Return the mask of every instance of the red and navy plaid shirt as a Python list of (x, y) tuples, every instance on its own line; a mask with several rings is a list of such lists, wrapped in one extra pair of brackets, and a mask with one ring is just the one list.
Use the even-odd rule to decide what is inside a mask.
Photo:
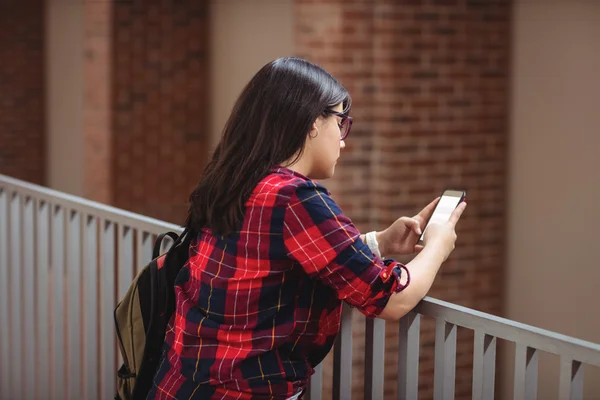
[(397, 262), (379, 260), (360, 239), (358, 231), (349, 218), (344, 215), (323, 186), (286, 168), (278, 168), (258, 184), (246, 205), (243, 227), (238, 233), (219, 238), (206, 229), (191, 243), (189, 260), (176, 279), (176, 311), (168, 327), (163, 355), (148, 398), (159, 399), (285, 399), (303, 390), (316, 366), (329, 352), (340, 327), (342, 299), (369, 317), (375, 317), (384, 309), (391, 294), (404, 288)]

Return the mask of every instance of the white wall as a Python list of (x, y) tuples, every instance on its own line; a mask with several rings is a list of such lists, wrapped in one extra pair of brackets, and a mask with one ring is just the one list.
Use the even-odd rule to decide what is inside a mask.
[(79, 0), (47, 0), (46, 5), (46, 72), (47, 164), (46, 175), (48, 186), (55, 189), (77, 195), (83, 195), (83, 176), (84, 170), (83, 137), (83, 2)]
[[(600, 316), (598, 295), (600, 286), (600, 0), (514, 0), (513, 38), (512, 123), (510, 158), (510, 196), (505, 311), (508, 318), (591, 341), (600, 343)], [(557, 399), (558, 363), (557, 357), (541, 357), (539, 399)], [(600, 375), (597, 370), (586, 369), (586, 398), (600, 398)], [(507, 378), (513, 380), (510, 371)]]
[(293, 37), (292, 0), (211, 0), (211, 106), (211, 132), (212, 144), (216, 145), (235, 101), (243, 88), (257, 71), (266, 63), (276, 58), (293, 55)]

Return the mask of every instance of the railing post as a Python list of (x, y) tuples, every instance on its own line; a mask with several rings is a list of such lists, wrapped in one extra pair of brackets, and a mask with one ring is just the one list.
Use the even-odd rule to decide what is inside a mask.
[(419, 364), (420, 321), (420, 315), (412, 310), (400, 320), (399, 343), (398, 368), (398, 400), (417, 400), (418, 396)]
[(23, 248), (22, 243), (23, 224), (22, 201), (22, 196), (15, 192), (11, 197), (9, 210), (10, 216), (9, 234), (10, 242), (9, 246), (10, 257), (9, 261), (10, 265), (9, 274), (10, 285), (9, 287), (10, 321), (9, 325), (11, 332), (9, 353), (11, 361), (10, 362), (11, 398), (18, 398), (23, 395), (24, 383), (23, 358), (22, 354), (23, 346), (22, 324), (23, 320), (22, 298), (21, 297), (22, 293), (21, 286), (23, 282), (22, 275)]
[(85, 400), (94, 400), (98, 398), (98, 384), (99, 372), (97, 352), (100, 345), (98, 338), (98, 328), (100, 319), (98, 313), (98, 296), (97, 285), (99, 276), (98, 249), (98, 232), (97, 217), (86, 215), (82, 217), (84, 221), (83, 238), (83, 248), (84, 252), (83, 257), (84, 261), (83, 265), (84, 297), (86, 306), (84, 330), (84, 358), (85, 371), (84, 382), (85, 386), (84, 393)]
[[(113, 222), (100, 219), (101, 232), (100, 237), (100, 281), (101, 285), (100, 298), (100, 316), (103, 323), (100, 329), (101, 346), (100, 361), (101, 399), (107, 399), (112, 398), (116, 392), (116, 375), (117, 363), (115, 355), (116, 353), (116, 343), (114, 329), (113, 311), (116, 305), (115, 298), (116, 261), (115, 248), (115, 225)], [(105, 321), (111, 321), (110, 326)]]
[(474, 400), (482, 400), (494, 398), (495, 371), (496, 353), (496, 338), (486, 334), (481, 330), (475, 330), (474, 349), (473, 372), (473, 377), (472, 394)]
[[(22, 259), (21, 269), (22, 277), (21, 287), (22, 299), (14, 299), (22, 302), (23, 312), (18, 319), (22, 319), (23, 327), (22, 338), (23, 370), (26, 377), (28, 371), (35, 371), (36, 367), (35, 356), (34, 352), (35, 348), (35, 334), (37, 326), (37, 322), (35, 319), (35, 298), (37, 293), (31, 289), (35, 283), (34, 265), (35, 247), (35, 228), (34, 224), (35, 206), (35, 202), (30, 196), (21, 199), (22, 215), (21, 233)], [(29, 384), (25, 378), (23, 384), (23, 398), (29, 399), (34, 397), (35, 385)]]
[(579, 400), (583, 399), (584, 369), (582, 363), (573, 360), (567, 357), (561, 357), (560, 375), (559, 398), (561, 400)]
[(538, 384), (537, 380), (538, 376), (538, 361), (539, 355), (537, 350), (520, 343), (516, 343), (515, 364), (514, 389), (514, 400), (532, 400), (537, 399), (537, 388)]
[(350, 400), (352, 388), (352, 309), (344, 303), (342, 311), (341, 324), (341, 330), (336, 341), (334, 351), (333, 391), (333, 400)]
[(65, 254), (66, 212), (63, 207), (56, 205), (51, 210), (51, 261), (52, 287), (51, 291), (52, 295), (52, 311), (51, 315), (52, 327), (52, 336), (53, 340), (51, 354), (52, 366), (51, 389), (55, 399), (62, 399), (66, 398), (64, 390), (65, 388), (65, 362), (64, 351), (65, 347), (64, 338), (64, 331), (65, 321), (64, 302)]
[(365, 371), (364, 396), (365, 400), (383, 400), (384, 388), (385, 342), (385, 320), (376, 318), (366, 318), (365, 349)]
[(50, 355), (50, 323), (51, 311), (49, 297), (50, 239), (50, 222), (51, 206), (46, 202), (37, 201), (36, 208), (36, 273), (35, 288), (37, 303), (36, 324), (37, 322), (36, 337), (36, 344), (35, 349), (37, 356), (36, 371), (37, 381), (35, 398), (42, 398), (48, 395), (48, 390), (50, 387), (50, 376), (51, 372)]
[(118, 228), (117, 253), (118, 251), (118, 292), (117, 301), (120, 301), (127, 291), (133, 280), (133, 230), (129, 227), (119, 223)]
[(456, 350), (457, 329), (456, 325), (448, 323), (440, 318), (436, 318), (436, 325), (435, 356), (434, 379), (434, 400), (442, 400), (453, 399), (455, 390)]
[(135, 276), (144, 267), (151, 261), (153, 247), (152, 242), (152, 235), (146, 232), (137, 229), (136, 234), (136, 253), (137, 267), (135, 271)]
[(310, 379), (308, 388), (307, 393), (307, 400), (322, 400), (322, 390), (323, 368), (323, 364), (321, 363), (315, 367), (315, 371)]
[(81, 357), (80, 347), (81, 339), (81, 318), (80, 320), (82, 263), (81, 250), (82, 222), (82, 218), (79, 212), (72, 210), (66, 210), (68, 218), (67, 225), (67, 280), (68, 284), (67, 295), (68, 305), (67, 303), (68, 345), (66, 348), (68, 373), (67, 377), (68, 387), (67, 398), (82, 398), (81, 388), (82, 368), (80, 361)]

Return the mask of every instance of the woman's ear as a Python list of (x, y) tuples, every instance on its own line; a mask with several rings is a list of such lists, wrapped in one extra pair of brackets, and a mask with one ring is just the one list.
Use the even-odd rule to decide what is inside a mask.
[(312, 138), (316, 138), (318, 135), (319, 131), (317, 125), (317, 121), (313, 122), (313, 123), (309, 132), (309, 137)]

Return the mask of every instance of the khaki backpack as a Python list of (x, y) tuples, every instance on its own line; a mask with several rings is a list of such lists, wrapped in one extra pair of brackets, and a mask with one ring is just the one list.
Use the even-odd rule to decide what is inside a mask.
[[(161, 356), (167, 325), (175, 309), (175, 299), (174, 286), (176, 276), (188, 259), (192, 234), (186, 230), (180, 236), (173, 232), (162, 233), (156, 240), (151, 260), (136, 276), (125, 295), (114, 310), (115, 327), (123, 362), (117, 373), (118, 381), (116, 400), (128, 400), (145, 399), (152, 386), (152, 382)], [(168, 235), (174, 242), (166, 254), (159, 255), (163, 240)]]

